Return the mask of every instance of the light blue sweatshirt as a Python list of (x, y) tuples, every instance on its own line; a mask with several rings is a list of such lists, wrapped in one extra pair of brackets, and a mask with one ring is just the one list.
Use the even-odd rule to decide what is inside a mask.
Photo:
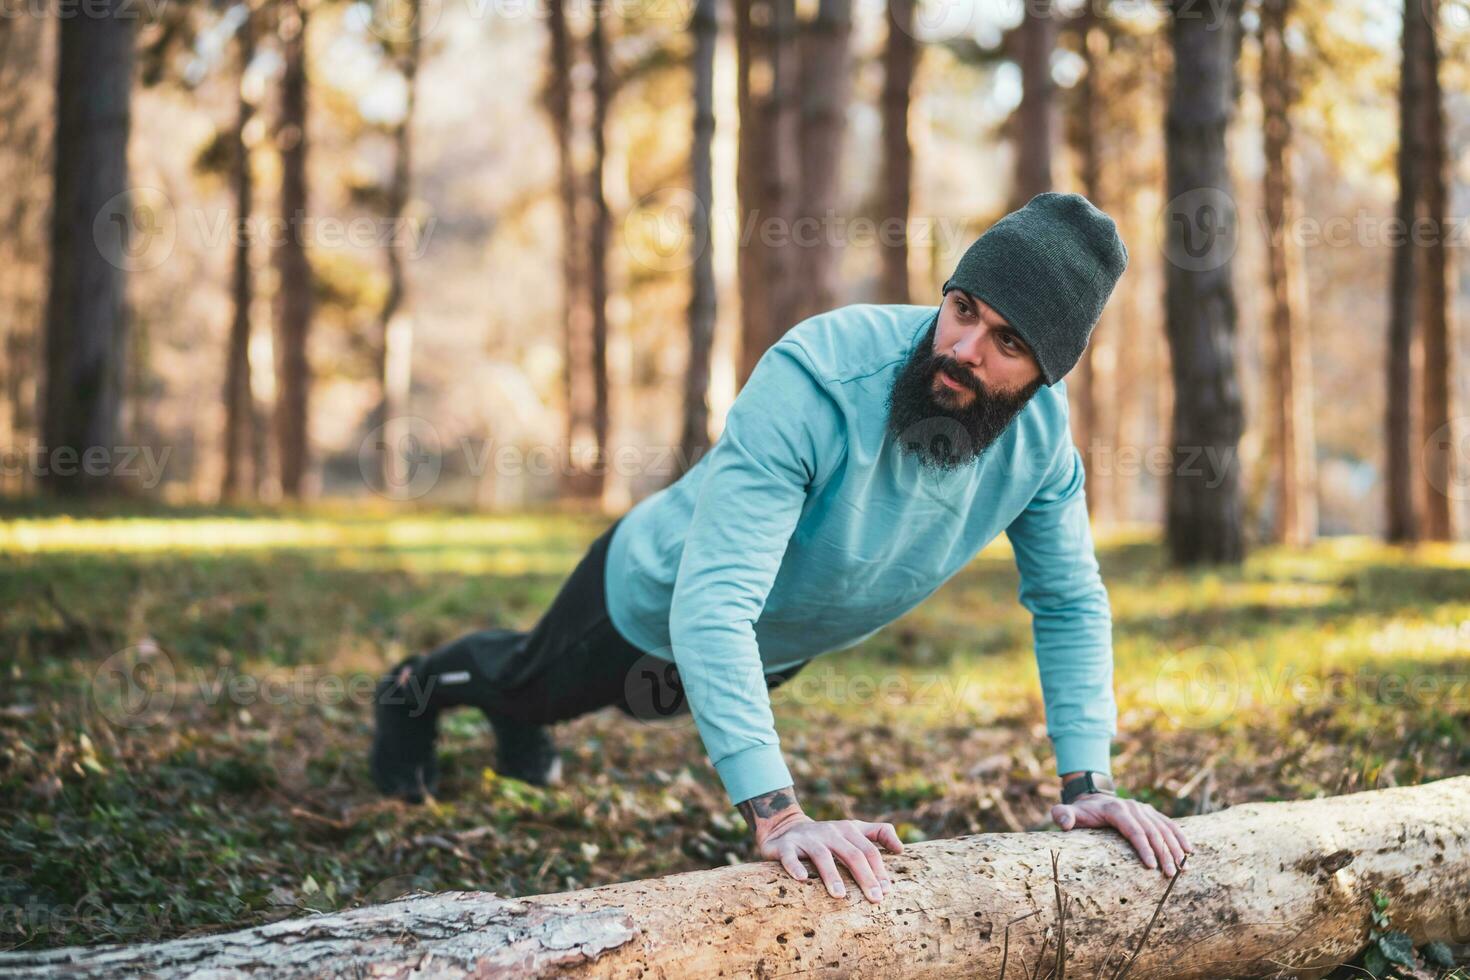
[(887, 396), (899, 370), (938, 312), (932, 305), (848, 305), (804, 320), (764, 353), (735, 400), (717, 443), (676, 482), (642, 500), (628, 512), (613, 534), (607, 558), (606, 599), (613, 625), (637, 648), (676, 662), (693, 718), (732, 803), (794, 784), (779, 745), (763, 675), (864, 640), (923, 601), (1003, 531), (1011, 542), (1020, 576), (1019, 601), (1030, 611), (1047, 723), (1059, 773), (1081, 770), (1110, 772), (1110, 741), (1116, 730), (1109, 603), (1096, 563), (1085, 500), (1083, 464), (1070, 435), (1065, 382), (1041, 387), (1001, 437), (972, 464), (946, 473), (900, 451), (887, 429)]

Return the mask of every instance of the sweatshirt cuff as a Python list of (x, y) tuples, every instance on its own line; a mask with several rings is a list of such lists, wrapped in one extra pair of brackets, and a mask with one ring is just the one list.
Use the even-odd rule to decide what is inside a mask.
[(779, 744), (759, 744), (726, 757), (718, 762), (715, 767), (733, 804), (738, 804), (754, 797), (793, 785), (793, 780), (783, 758)]
[(1110, 738), (1106, 736), (1068, 734), (1052, 737), (1056, 760), (1057, 775), (1079, 771), (1090, 771), (1111, 775)]

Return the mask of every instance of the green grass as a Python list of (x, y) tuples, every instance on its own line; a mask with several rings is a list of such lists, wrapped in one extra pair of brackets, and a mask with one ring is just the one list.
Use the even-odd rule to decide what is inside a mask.
[[(498, 517), (338, 508), (293, 511), (110, 510), (81, 515), (7, 508), (0, 524), (0, 734), (0, 947), (139, 941), (385, 899), (412, 889), (474, 888), (519, 896), (749, 860), (743, 823), (727, 803), (689, 722), (646, 725), (607, 711), (560, 728), (568, 784), (546, 792), (494, 775), (491, 736), (473, 711), (444, 719), (442, 798), (417, 809), (377, 799), (365, 772), (371, 683), (390, 662), (488, 624), (529, 628), (606, 519), (546, 513)], [(1260, 549), (1241, 570), (1176, 573), (1143, 536), (1104, 536), (1099, 551), (1114, 610), (1120, 725), (1115, 771), (1129, 793), (1177, 816), (1240, 802), (1349, 792), (1470, 772), (1470, 549), (1394, 550), (1359, 540), (1330, 540), (1304, 552)], [(925, 605), (856, 649), (817, 661), (775, 696), (779, 728), (808, 811), (895, 821), (909, 840), (1045, 825), (1055, 789), (1025, 611), (1017, 604), (1014, 566), (1000, 541)]]

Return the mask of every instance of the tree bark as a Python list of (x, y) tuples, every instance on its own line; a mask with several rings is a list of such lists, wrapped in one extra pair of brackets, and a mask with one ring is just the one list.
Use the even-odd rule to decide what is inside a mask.
[(738, 183), (741, 215), (739, 276), (742, 301), (742, 327), (736, 384), (743, 385), (763, 353), (794, 323), (798, 283), (794, 267), (795, 248), (791, 239), (797, 191), (799, 147), (797, 23), (794, 0), (737, 0), (737, 47), (740, 54), (740, 141)]
[(842, 160), (849, 98), (851, 69), (848, 49), (852, 26), (852, 0), (820, 0), (815, 19), (801, 25), (799, 40), (800, 82), (800, 159), (798, 196), (796, 200), (794, 302), (788, 327), (805, 318), (835, 307), (840, 284), (840, 261), (844, 250), (837, 225), (841, 202)]
[(117, 450), (127, 343), (126, 268), (148, 248), (153, 224), (140, 221), (129, 198), (127, 153), (133, 64), (133, 28), (138, 12), (120, 0), (104, 0), (86, 16), (57, 17), (59, 45), (56, 87), (50, 279), (45, 328), (45, 386), (42, 398), (42, 437), (50, 461), (40, 480), (51, 492), (72, 494), (104, 491), (117, 483), (109, 468), (87, 464), (89, 450), (101, 448), (109, 460)]
[(550, 0), (546, 7), (550, 65), (545, 88), (545, 102), (552, 124), (558, 156), (558, 189), (562, 228), (562, 382), (564, 402), (564, 469), (569, 494), (580, 493), (575, 480), (576, 462), (573, 451), (578, 431), (591, 428), (589, 399), (582, 397), (588, 373), (591, 319), (586, 278), (586, 245), (578, 213), (579, 191), (577, 173), (572, 151), (573, 118), (572, 103), (572, 45), (565, 0)]
[[(1108, 39), (1106, 30), (1094, 13), (1087, 11), (1079, 17), (1075, 27), (1077, 43), (1084, 69), (1074, 88), (1070, 133), (1084, 195), (1099, 208), (1105, 207), (1102, 173), (1101, 127), (1102, 69), (1108, 58)], [(1103, 478), (1096, 451), (1101, 435), (1101, 409), (1098, 349), (1109, 342), (1113, 318), (1104, 310), (1103, 318), (1094, 331), (1069, 381), (1068, 387), (1072, 397), (1074, 438), (1083, 456), (1086, 473), (1085, 493), (1089, 513), (1095, 521), (1100, 515), (1100, 501), (1108, 498), (1103, 491)]]
[(593, 385), (592, 424), (596, 456), (579, 483), (588, 498), (601, 498), (605, 487), (610, 426), (610, 400), (607, 354), (609, 324), (607, 314), (609, 288), (607, 258), (611, 219), (603, 184), (607, 157), (606, 146), (607, 119), (612, 86), (607, 50), (604, 3), (593, 3), (589, 40), (593, 69), (592, 81), (593, 109), (592, 129), (594, 156), (588, 179), (589, 196), (592, 206), (592, 218), (588, 244), (588, 262), (591, 311), (591, 373)]
[(815, 878), (799, 884), (773, 863), (749, 864), (546, 896), (507, 900), (488, 893), (453, 892), (149, 946), (82, 948), (0, 955), (0, 972), (25, 970), (29, 976), (107, 977), (145, 972), (157, 978), (210, 975), (433, 977), (506, 976), (686, 977), (803, 975), (902, 978), (988, 977), (1019, 976), (1055, 962), (1064, 931), (1066, 975), (1090, 978), (1138, 953), (1127, 975), (1137, 980), (1267, 977), (1314, 978), (1355, 957), (1368, 941), (1375, 890), (1388, 895), (1393, 925), (1418, 941), (1470, 939), (1470, 776), (1431, 783), (1301, 802), (1248, 804), (1180, 821), (1195, 848), (1160, 908), (1166, 879), (1143, 868), (1126, 841), (1112, 830), (980, 835), (918, 844), (886, 859), (896, 887), (881, 905), (869, 905), (853, 888), (846, 899), (831, 899)]
[(1292, 235), (1291, 140), (1290, 108), (1295, 101), (1291, 51), (1285, 36), (1291, 0), (1263, 0), (1260, 10), (1261, 71), (1260, 86), (1263, 109), (1265, 171), (1263, 181), (1264, 212), (1267, 225), (1267, 275), (1270, 294), (1269, 367), (1271, 381), (1272, 443), (1278, 486), (1275, 538), (1282, 543), (1303, 547), (1316, 537), (1317, 516), (1310, 336), (1305, 322), (1303, 272)]
[(1395, 216), (1401, 234), (1391, 235), (1392, 273), (1387, 351), (1387, 386), (1385, 483), (1386, 537), (1389, 542), (1404, 543), (1419, 540), (1420, 530), (1413, 475), (1413, 422), (1412, 403), (1415, 329), (1416, 259), (1412, 232), (1422, 194), (1420, 185), (1423, 130), (1420, 119), (1424, 97), (1423, 71), (1429, 26), (1421, 11), (1420, 0), (1404, 0), (1399, 101), (1398, 197)]
[(1058, 28), (1049, 0), (1030, 0), (1024, 4), (1023, 20), (1015, 36), (1023, 89), (1021, 101), (1012, 121), (1016, 147), (1015, 174), (1011, 204), (1013, 210), (1024, 205), (1036, 195), (1053, 189), (1053, 134), (1055, 130), (1055, 88), (1051, 73), (1051, 59), (1056, 46)]
[(380, 396), (376, 414), (383, 429), (378, 446), (378, 478), (385, 493), (400, 485), (400, 475), (394, 472), (395, 449), (407, 435), (402, 418), (411, 386), (413, 325), (411, 317), (402, 313), (407, 291), (402, 239), (398, 231), (407, 211), (412, 187), (412, 124), (417, 95), (417, 80), (421, 53), (419, 0), (407, 0), (404, 33), (385, 43), (404, 80), (406, 91), (404, 113), (393, 128), (394, 162), (387, 197), (387, 215), (392, 231), (385, 253), (388, 287), (378, 318), (378, 372)]
[(888, 0), (886, 7), (887, 36), (883, 54), (884, 76), (882, 98), (883, 144), (880, 227), (884, 229), (879, 245), (882, 262), (878, 302), (894, 304), (910, 304), (907, 222), (910, 214), (913, 155), (908, 130), (912, 88), (918, 57), (918, 49), (913, 33), (914, 0)]
[(1175, 71), (1166, 122), (1167, 218), (1166, 315), (1175, 396), (1172, 417), (1173, 461), (1167, 487), (1166, 541), (1174, 564), (1240, 563), (1245, 551), (1238, 444), (1244, 425), (1236, 362), (1236, 308), (1231, 278), (1231, 257), (1239, 227), (1231, 192), (1225, 139), (1233, 107), (1235, 34), (1239, 27), (1239, 5), (1232, 2), (1222, 24), (1213, 24), (1196, 5), (1176, 0), (1172, 26)]
[(710, 214), (713, 206), (713, 173), (711, 148), (715, 131), (714, 98), (714, 63), (719, 29), (717, 0), (696, 0), (691, 27), (695, 40), (693, 68), (694, 131), (690, 155), (690, 166), (695, 205), (690, 215), (690, 239), (696, 250), (691, 271), (691, 295), (688, 313), (689, 351), (685, 382), (681, 436), (681, 465), (673, 475), (675, 480), (710, 447), (708, 398), (717, 307)]
[(309, 398), (312, 379), (308, 353), (308, 340), (313, 306), (312, 271), (307, 253), (305, 220), (308, 206), (307, 149), (307, 94), (306, 11), (300, 0), (282, 0), (280, 18), (283, 65), (281, 82), (279, 130), (277, 136), (281, 160), (280, 204), (285, 232), (274, 256), (277, 273), (276, 326), (277, 398), (275, 424), (281, 492), (287, 498), (298, 498), (304, 493), (304, 481), (309, 461)]
[(253, 391), (249, 357), (253, 279), (250, 261), (250, 225), (253, 209), (254, 187), (249, 150), (244, 134), (256, 110), (245, 92), (245, 75), (255, 57), (255, 12), (248, 2), (236, 38), (239, 66), (236, 118), (230, 137), (232, 156), (232, 181), (235, 198), (236, 230), (231, 278), (232, 318), (227, 344), (224, 397), (225, 419), (220, 497), (223, 502), (246, 497), (256, 484), (255, 476), (246, 469), (256, 459)]
[(1424, 269), (1422, 304), (1424, 322), (1422, 414), (1423, 475), (1426, 487), (1423, 535), (1428, 540), (1453, 541), (1457, 534), (1453, 489), (1457, 487), (1456, 458), (1461, 432), (1452, 406), (1457, 356), (1452, 319), (1454, 276), (1446, 237), (1450, 235), (1448, 152), (1440, 76), (1440, 51), (1437, 31), (1438, 0), (1423, 0), (1418, 15), (1427, 21), (1423, 34), (1424, 57), (1421, 116), (1423, 129), (1423, 207), (1431, 237), (1423, 251)]

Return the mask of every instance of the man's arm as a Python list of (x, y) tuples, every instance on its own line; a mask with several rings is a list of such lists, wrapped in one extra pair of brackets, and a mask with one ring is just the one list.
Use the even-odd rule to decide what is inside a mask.
[[(1066, 438), (1036, 496), (1007, 530), (1021, 579), (1019, 599), (1032, 615), (1034, 647), (1040, 673), (1048, 732), (1055, 750), (1057, 771), (1064, 782), (1084, 771), (1111, 774), (1110, 745), (1116, 730), (1117, 710), (1113, 690), (1112, 621), (1106, 590), (1099, 573), (1086, 505), (1084, 466), (1078, 449)], [(1052, 816), (1062, 829), (1112, 826), (1130, 840), (1144, 864), (1172, 876), (1192, 847), (1178, 825), (1149, 805), (1103, 793), (1082, 795), (1072, 804), (1053, 807)]]
[(880, 899), (887, 878), (875, 840), (901, 847), (892, 826), (848, 821), (812, 822), (797, 805), (791, 776), (781, 753), (754, 630), (812, 485), (830, 475), (845, 449), (842, 414), (792, 345), (775, 345), (762, 356), (728, 415), (722, 435), (701, 465), (705, 467), (674, 587), (670, 615), (672, 651), (688, 703), (706, 749), (732, 802), (740, 806), (764, 858), (779, 860), (795, 878), (806, 879), (800, 858), (810, 858), (834, 897), (845, 893), (833, 857), (846, 864), (870, 901)]

